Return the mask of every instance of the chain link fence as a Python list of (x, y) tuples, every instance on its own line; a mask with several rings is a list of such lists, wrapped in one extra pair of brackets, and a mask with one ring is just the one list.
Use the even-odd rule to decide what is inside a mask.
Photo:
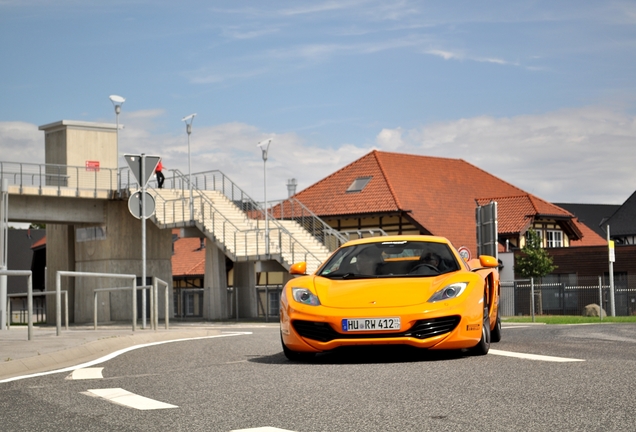
[[(565, 280), (545, 283), (545, 280), (529, 280), (501, 281), (500, 310), (501, 316), (524, 316), (532, 315), (532, 308), (534, 304), (534, 315), (584, 315), (586, 306), (593, 304), (600, 305), (607, 315), (611, 315), (611, 296), (609, 279), (607, 275), (596, 277), (576, 277), (572, 275), (568, 275)], [(614, 283), (615, 316), (629, 316), (636, 315), (636, 278), (626, 276), (615, 278)]]

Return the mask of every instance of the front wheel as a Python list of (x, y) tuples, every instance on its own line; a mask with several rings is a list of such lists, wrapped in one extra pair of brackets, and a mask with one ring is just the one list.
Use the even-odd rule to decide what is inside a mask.
[(482, 335), (480, 340), (478, 344), (474, 347), (469, 350), (470, 354), (475, 355), (485, 355), (488, 353), (490, 346), (491, 338), (490, 319), (488, 311), (488, 306), (486, 300), (486, 296), (484, 296), (483, 322), (482, 325)]
[(283, 350), (284, 355), (288, 360), (298, 362), (304, 362), (309, 361), (315, 357), (315, 353), (309, 352), (300, 352), (289, 349), (284, 343), (281, 334), (281, 343)]

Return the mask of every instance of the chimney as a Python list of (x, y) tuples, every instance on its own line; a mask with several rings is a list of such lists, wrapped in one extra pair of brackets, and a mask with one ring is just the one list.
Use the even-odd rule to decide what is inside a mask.
[(293, 178), (292, 179), (288, 179), (287, 185), (288, 193), (288, 198), (289, 198), (296, 194), (297, 179)]

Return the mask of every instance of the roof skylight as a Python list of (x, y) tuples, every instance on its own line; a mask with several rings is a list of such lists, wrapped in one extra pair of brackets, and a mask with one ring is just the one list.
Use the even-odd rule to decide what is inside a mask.
[(356, 192), (361, 192), (367, 185), (372, 178), (371, 176), (368, 176), (364, 177), (359, 177), (354, 180), (346, 191), (347, 193)]

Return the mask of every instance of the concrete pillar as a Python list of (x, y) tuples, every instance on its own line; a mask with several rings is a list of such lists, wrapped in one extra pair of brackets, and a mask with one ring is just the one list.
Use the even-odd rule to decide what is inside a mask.
[[(130, 214), (126, 201), (109, 201), (106, 206), (105, 223), (103, 227), (102, 237), (83, 241), (76, 241), (76, 271), (106, 273), (133, 274), (140, 278), (142, 271), (141, 221)], [(170, 230), (161, 230), (150, 221), (146, 221), (146, 259), (147, 277), (156, 276), (169, 284), (169, 300), (173, 302), (171, 261), (172, 253), (172, 235)], [(119, 279), (97, 278), (80, 278), (75, 290), (75, 298), (76, 322), (93, 322), (93, 288), (131, 286), (130, 282)], [(130, 290), (120, 292), (100, 293), (98, 299), (100, 309), (97, 320), (114, 321), (129, 321), (132, 317), (132, 303)], [(159, 291), (159, 319), (164, 317), (164, 299), (163, 290)], [(88, 229), (89, 233), (94, 226), (75, 226), (76, 229)], [(149, 308), (149, 298), (147, 293), (147, 305)], [(141, 307), (140, 296), (137, 303)], [(138, 311), (138, 320), (142, 316)], [(137, 285), (143, 285), (142, 280)]]
[(233, 271), (234, 279), (234, 288), (238, 291), (239, 314), (239, 318), (256, 318), (258, 315), (257, 304), (256, 281), (255, 262), (235, 262)]
[[(47, 223), (46, 228), (47, 243), (46, 252), (46, 258), (47, 264), (46, 277), (47, 283), (46, 290), (55, 292), (56, 276), (57, 271), (75, 271), (75, 252), (74, 229), (74, 225), (64, 225)], [(69, 309), (68, 314), (70, 322), (75, 322), (74, 304), (75, 294), (75, 278), (65, 277), (61, 277), (61, 290), (67, 291)], [(46, 299), (46, 320), (47, 324), (56, 324), (56, 307), (54, 295), (48, 295)], [(64, 314), (64, 302), (62, 305), (62, 314)]]
[(223, 252), (210, 240), (206, 238), (206, 255), (204, 285), (205, 286), (204, 293), (203, 318), (213, 320), (225, 320), (229, 318), (230, 314), (228, 302), (226, 262), (226, 258)]

